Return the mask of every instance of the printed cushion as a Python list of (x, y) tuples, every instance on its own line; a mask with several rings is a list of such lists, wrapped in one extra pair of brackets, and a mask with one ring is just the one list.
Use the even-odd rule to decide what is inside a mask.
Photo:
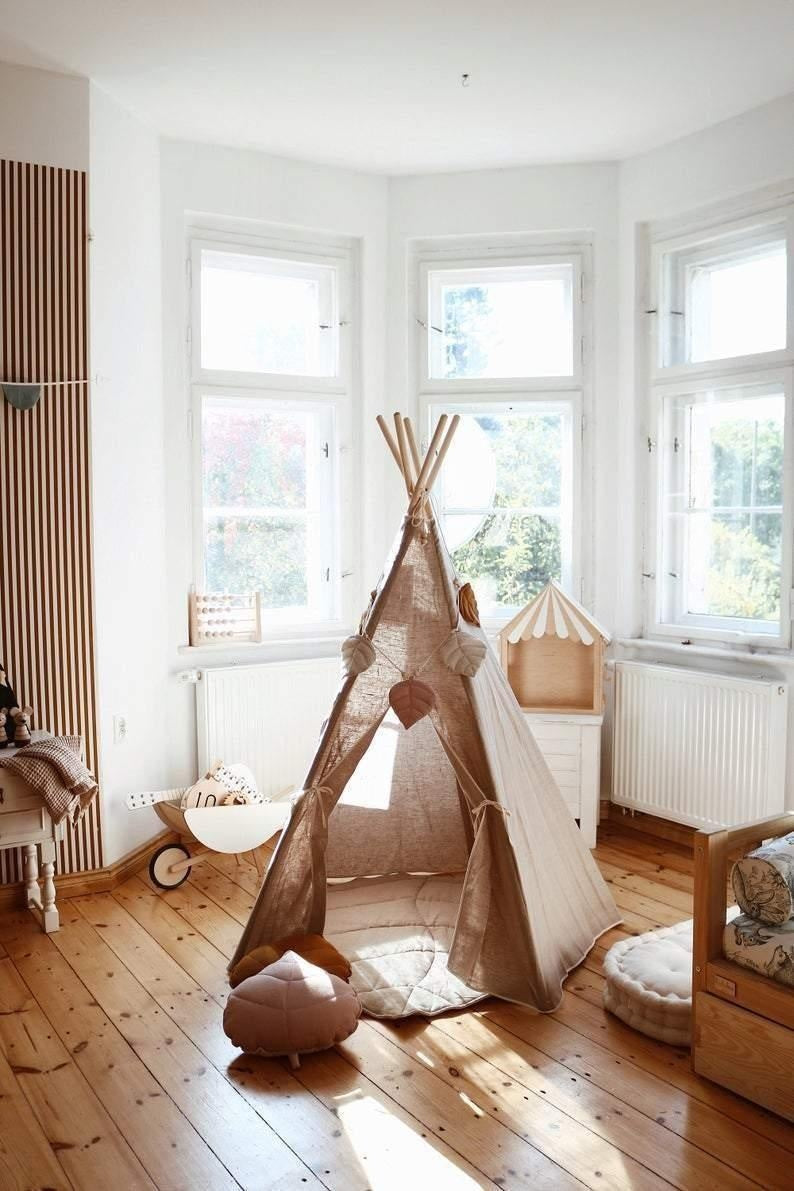
[(315, 966), (290, 950), (263, 971), (242, 981), (230, 994), (224, 1011), (223, 1029), (234, 1044), (246, 1052), (269, 1057), (286, 1054), (290, 1056), (326, 1049), (344, 1040), (356, 1029), (361, 1011), (358, 995), (345, 981)]
[(743, 913), (764, 924), (779, 925), (790, 919), (794, 913), (794, 833), (773, 841), (750, 853), (736, 862), (732, 870), (732, 884), (735, 898)]
[(789, 919), (783, 923), (775, 926), (756, 921), (748, 915), (742, 914), (726, 925), (723, 937), (723, 950), (726, 958), (757, 973), (789, 986), (794, 986), (794, 919)]

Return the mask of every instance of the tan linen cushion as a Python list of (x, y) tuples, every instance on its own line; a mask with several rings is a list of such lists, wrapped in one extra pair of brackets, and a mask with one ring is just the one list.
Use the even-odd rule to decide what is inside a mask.
[(234, 1044), (246, 1052), (270, 1057), (278, 1055), (294, 1055), (326, 1049), (347, 1038), (356, 1028), (361, 1011), (357, 994), (345, 981), (317, 967), (290, 950), (263, 971), (242, 981), (229, 995), (223, 1018), (224, 1031)]

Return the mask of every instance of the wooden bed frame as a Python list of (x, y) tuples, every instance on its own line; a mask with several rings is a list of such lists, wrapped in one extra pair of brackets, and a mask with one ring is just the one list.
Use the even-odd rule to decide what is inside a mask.
[(762, 841), (794, 831), (794, 813), (735, 828), (699, 831), (694, 837), (695, 865), (694, 903), (692, 1060), (696, 1072), (794, 1122), (794, 989), (740, 967), (723, 956), (723, 945), (730, 861), (759, 845)]

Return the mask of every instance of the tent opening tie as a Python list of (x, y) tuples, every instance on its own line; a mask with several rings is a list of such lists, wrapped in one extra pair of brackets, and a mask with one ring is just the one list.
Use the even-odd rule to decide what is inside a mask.
[(479, 828), (481, 818), (488, 807), (493, 807), (497, 810), (504, 816), (510, 816), (510, 810), (496, 800), (484, 799), (473, 808), (472, 814), (475, 830)]
[(333, 790), (328, 785), (314, 785), (307, 788), (304, 793), (314, 795), (321, 814), (323, 828), (327, 827), (328, 815), (324, 800), (324, 794), (333, 797)]

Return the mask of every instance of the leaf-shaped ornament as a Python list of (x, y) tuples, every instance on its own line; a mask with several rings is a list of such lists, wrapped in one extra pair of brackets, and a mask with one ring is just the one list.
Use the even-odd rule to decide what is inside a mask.
[(456, 674), (472, 677), (476, 674), (485, 657), (487, 650), (487, 646), (482, 640), (471, 633), (459, 630), (453, 630), (446, 639), (439, 650), (440, 657), (449, 670)]
[(411, 678), (393, 685), (389, 692), (389, 701), (392, 708), (407, 730), (429, 713), (435, 702), (433, 689), (423, 682), (415, 678)]
[(469, 623), (479, 627), (480, 623), (477, 603), (474, 591), (470, 583), (465, 583), (461, 587), (458, 593), (458, 605), (461, 616)]
[(374, 648), (370, 641), (363, 635), (352, 635), (343, 642), (341, 649), (343, 678), (349, 678), (360, 674), (365, 671), (374, 663), (376, 656)]

